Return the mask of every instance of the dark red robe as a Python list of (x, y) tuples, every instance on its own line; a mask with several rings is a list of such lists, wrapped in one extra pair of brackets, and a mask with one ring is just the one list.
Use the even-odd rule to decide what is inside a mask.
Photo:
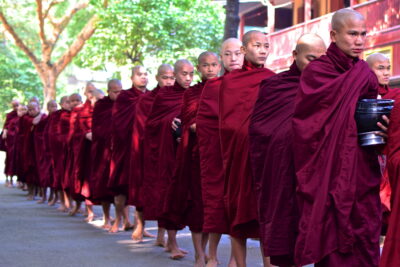
[(175, 82), (175, 86), (165, 87), (160, 89), (154, 101), (151, 112), (147, 119), (145, 128), (144, 149), (145, 158), (144, 163), (144, 176), (141, 193), (143, 202), (144, 216), (146, 220), (158, 220), (162, 218), (163, 208), (167, 189), (173, 175), (177, 143), (172, 133), (171, 124), (174, 118), (178, 116), (181, 110), (185, 89)]
[(36, 166), (39, 178), (38, 186), (45, 188), (50, 187), (52, 184), (51, 161), (48, 152), (48, 146), (46, 138), (46, 129), (49, 119), (49, 117), (45, 114), (43, 114), (40, 120), (37, 124), (32, 126), (33, 132), (33, 141), (34, 155), (36, 162)]
[(196, 119), (196, 130), (198, 141), (200, 161), (201, 186), (203, 205), (203, 232), (216, 233), (228, 233), (228, 225), (224, 206), (224, 182), (222, 158), (219, 131), (219, 92), (223, 77), (219, 77), (207, 81), (204, 87), (199, 103), (198, 111)]
[(252, 179), (251, 169), (249, 157), (248, 128), (252, 111), (257, 97), (261, 81), (273, 75), (273, 72), (264, 68), (257, 68), (245, 60), (244, 64), (242, 69), (233, 71), (223, 79), (220, 91), (219, 100), (221, 149), (223, 157), (223, 165), (225, 181), (225, 192), (224, 194), (225, 206), (229, 227), (229, 234), (234, 237), (241, 238), (255, 238), (259, 237), (259, 230), (255, 196)]
[(369, 68), (365, 61), (351, 58), (345, 55), (333, 42), (328, 49), (326, 55), (310, 63), (302, 73), (293, 120), (294, 142), (294, 155), (297, 180), (297, 194), (300, 212), (299, 232), (295, 249), (295, 261), (299, 266), (318, 262), (315, 266), (377, 266), (379, 259), (379, 239), (381, 223), (381, 211), (379, 195), (380, 171), (377, 154), (374, 148), (360, 146), (358, 142), (356, 122), (354, 118), (357, 100), (377, 97), (378, 84), (376, 76)]
[(386, 164), (387, 178), (390, 184), (390, 187), (388, 186), (390, 198), (390, 217), (381, 259), (380, 266), (383, 267), (400, 266), (400, 233), (399, 229), (400, 211), (400, 185), (399, 181), (400, 177), (400, 120), (400, 89), (393, 89), (389, 91), (389, 93), (384, 95), (384, 98), (394, 99), (395, 101), (394, 107), (391, 113), (388, 134), (388, 141), (386, 146), (387, 166)]
[(164, 207), (164, 216), (168, 221), (172, 222), (176, 225), (187, 225), (192, 232), (202, 232), (203, 220), (203, 209), (200, 174), (200, 163), (198, 146), (196, 133), (189, 128), (195, 122), (200, 96), (204, 86), (205, 80), (191, 87), (184, 92), (182, 108), (180, 115), (182, 131), (181, 140), (178, 146), (175, 165), (175, 170), (169, 185), (166, 195)]
[(285, 266), (294, 265), (294, 248), (296, 237), (298, 218), (297, 204), (295, 194), (296, 181), (292, 145), (293, 134), (292, 129), (292, 118), (294, 111), (294, 103), (298, 88), (301, 73), (294, 61), (288, 71), (280, 73), (262, 81), (259, 93), (251, 119), (249, 130), (250, 157), (257, 200), (261, 241), (263, 246), (264, 256), (271, 256), (271, 263), (278, 266), (282, 266), (281, 260), (286, 259)]
[(5, 140), (2, 139), (2, 142), (4, 142), (6, 150), (5, 168), (4, 171), (5, 175), (10, 176), (17, 175), (16, 152), (16, 144), (18, 132), (19, 118), (16, 111), (12, 111), (6, 115), (6, 120), (3, 128), (7, 130), (7, 136)]
[(130, 163), (130, 154), (132, 134), (133, 126), (135, 118), (135, 113), (136, 104), (140, 96), (145, 93), (136, 88), (132, 87), (131, 89), (123, 90), (118, 96), (113, 107), (112, 127), (112, 151), (110, 171), (110, 178), (108, 184), (109, 189), (113, 191), (115, 195), (128, 195)]
[[(67, 173), (68, 173), (67, 169), (68, 159), (68, 152), (70, 136), (69, 137), (71, 124), (70, 125), (72, 112), (70, 111), (63, 111), (60, 116), (60, 120), (58, 125), (57, 130), (58, 135), (59, 149), (62, 149), (62, 153), (57, 152), (58, 148), (52, 148), (52, 152), (54, 163), (54, 171), (58, 177), (55, 179), (61, 179), (61, 188), (65, 191), (69, 191), (69, 182)], [(54, 153), (57, 153), (57, 156), (54, 156)]]
[(63, 124), (68, 126), (64, 131), (61, 131), (61, 119), (65, 119), (64, 117), (71, 113), (66, 110), (61, 109), (54, 112), (49, 116), (49, 120), (47, 130), (49, 153), (51, 161), (51, 167), (53, 179), (53, 182), (51, 187), (57, 190), (61, 190), (63, 177), (65, 170), (65, 160), (64, 156), (66, 147), (66, 133), (68, 135), (69, 120), (67, 124)]
[(90, 199), (97, 201), (104, 201), (113, 202), (113, 193), (108, 189), (107, 185), (109, 180), (110, 174), (111, 148), (111, 140), (112, 128), (110, 127), (112, 119), (112, 110), (114, 103), (108, 96), (97, 101), (94, 107), (92, 119), (92, 134), (91, 157), (91, 173), (89, 181), (90, 195)]
[(144, 145), (144, 131), (146, 122), (149, 115), (151, 111), (152, 106), (156, 96), (160, 88), (158, 85), (156, 88), (148, 92), (140, 97), (137, 103), (136, 108), (135, 120), (133, 125), (131, 157), (130, 170), (128, 200), (128, 204), (135, 206), (137, 210), (142, 211), (143, 207), (141, 196), (141, 189), (143, 181), (144, 163), (144, 159), (145, 157), (143, 143)]
[(33, 118), (28, 115), (25, 115), (19, 118), (19, 122), (17, 138), (16, 147), (16, 156), (17, 170), (18, 182), (27, 182), (28, 168), (28, 164), (30, 163), (26, 147), (28, 146), (29, 136), (31, 130)]
[[(21, 128), (24, 132), (24, 137), (22, 153), (23, 153), (22, 157), (23, 171), (26, 176), (26, 183), (30, 185), (41, 186), (41, 181), (37, 161), (36, 157), (35, 144), (35, 130), (37, 127), (37, 125), (33, 125), (33, 120), (36, 119), (29, 116), (31, 118), (24, 118)], [(47, 116), (43, 115), (41, 121)]]
[(73, 199), (78, 201), (82, 201), (89, 196), (88, 184), (90, 173), (90, 159), (91, 161), (90, 150), (91, 142), (86, 137), (87, 133), (91, 132), (91, 127), (93, 108), (92, 103), (88, 100), (83, 104), (78, 106), (73, 109), (71, 115), (68, 148), (68, 156), (66, 170), (66, 174), (69, 184), (69, 191)]

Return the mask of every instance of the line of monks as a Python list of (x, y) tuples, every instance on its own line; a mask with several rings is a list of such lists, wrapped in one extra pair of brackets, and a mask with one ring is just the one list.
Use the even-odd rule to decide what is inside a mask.
[[(301, 266), (314, 263), (316, 267), (327, 266), (333, 267), (400, 266), (399, 233), (397, 226), (400, 210), (397, 179), (400, 175), (398, 158), (400, 127), (400, 104), (393, 109), (389, 129), (380, 122), (381, 134), (389, 139), (384, 152), (387, 158), (386, 178), (382, 183), (386, 197), (383, 202), (391, 211), (382, 259), (380, 264), (380, 239), (382, 219), (380, 192), (382, 173), (378, 158), (385, 158), (377, 147), (362, 147), (358, 144), (356, 123), (354, 117), (357, 100), (368, 98), (400, 98), (397, 89), (388, 89), (390, 62), (383, 54), (372, 54), (366, 62), (358, 58), (363, 51), (366, 38), (365, 18), (358, 12), (344, 8), (332, 15), (331, 43), (328, 48), (317, 34), (305, 34), (299, 39), (293, 52), (294, 61), (289, 70), (276, 74), (264, 67), (268, 54), (268, 36), (258, 31), (247, 32), (241, 41), (234, 38), (225, 40), (221, 46), (220, 57), (212, 52), (201, 52), (196, 67), (202, 80), (192, 86), (194, 67), (187, 59), (179, 60), (172, 66), (164, 64), (159, 67), (157, 75), (158, 87), (147, 91), (148, 76), (145, 67), (135, 66), (132, 72), (132, 88), (124, 91), (119, 80), (110, 80), (105, 98), (91, 83), (85, 89), (86, 102), (77, 94), (61, 98), (59, 111), (54, 100), (48, 103), (49, 116), (41, 113), (39, 103), (33, 98), (26, 107), (13, 103), (14, 110), (8, 114), (3, 133), (7, 153), (5, 174), (9, 177), (18, 176), (18, 181), (27, 185), (32, 200), (38, 187), (41, 192), (41, 202), (46, 201), (46, 188), (51, 188), (54, 195), (50, 204), (54, 204), (59, 196), (62, 210), (74, 214), (79, 211), (81, 203), (85, 200), (89, 222), (93, 217), (92, 205), (103, 205), (104, 227), (111, 232), (131, 228), (127, 206), (134, 205), (136, 222), (132, 238), (139, 242), (150, 234), (144, 230), (145, 220), (158, 220), (156, 245), (165, 247), (172, 259), (181, 259), (187, 252), (177, 246), (176, 232), (189, 226), (195, 251), (195, 266), (218, 266), (217, 248), (222, 234), (231, 236), (231, 259), (225, 266), (246, 266), (246, 238), (260, 238), (264, 266)], [(111, 226), (110, 206), (113, 202), (117, 214)]]

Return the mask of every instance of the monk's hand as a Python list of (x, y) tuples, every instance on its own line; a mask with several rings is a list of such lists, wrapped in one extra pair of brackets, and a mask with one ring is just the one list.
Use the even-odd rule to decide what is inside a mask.
[(92, 133), (90, 132), (86, 134), (86, 138), (91, 141), (92, 141)]
[(194, 133), (196, 132), (196, 123), (194, 123), (190, 126), (190, 130)]
[(176, 138), (177, 143), (180, 143), (182, 138), (181, 137), (177, 137), (179, 138)]
[(172, 122), (171, 128), (172, 126), (173, 131), (176, 131), (179, 127), (181, 123), (181, 120), (178, 118), (174, 118)]
[(384, 131), (382, 132), (376, 132), (376, 135), (382, 136), (382, 137), (386, 138), (388, 137), (387, 133), (388, 129), (388, 126), (390, 122), (389, 118), (385, 115), (383, 115), (382, 118), (385, 122), (386, 126), (380, 122), (377, 123), (378, 127), (382, 129)]
[(3, 130), (2, 139), (6, 139), (7, 137), (7, 130), (5, 129)]

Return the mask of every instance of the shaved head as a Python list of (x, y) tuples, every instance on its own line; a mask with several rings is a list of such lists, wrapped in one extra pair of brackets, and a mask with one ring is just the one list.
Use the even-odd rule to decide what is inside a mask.
[(197, 68), (198, 72), (200, 72), (202, 80), (206, 80), (211, 79), (217, 77), (221, 69), (221, 64), (220, 66), (218, 55), (213, 52), (207, 51), (201, 53), (198, 58), (198, 63)]
[(180, 59), (176, 61), (174, 65), (174, 71), (177, 72), (184, 66), (191, 66), (193, 69), (193, 65), (189, 60), (185, 59)]
[(347, 9), (341, 9), (335, 12), (332, 18), (331, 24), (332, 30), (339, 31), (350, 21), (354, 20), (365, 21), (365, 20), (364, 16), (360, 13), (354, 10), (345, 8)]
[(148, 74), (146, 68), (140, 65), (138, 65), (132, 68), (132, 73), (131, 80), (134, 87), (142, 91), (145, 91), (148, 83)]
[(385, 86), (389, 84), (389, 81), (391, 69), (390, 59), (388, 57), (383, 54), (379, 53), (374, 53), (367, 57), (366, 61), (371, 69), (375, 74), (377, 77), (379, 84)]
[(20, 117), (24, 116), (27, 112), (27, 107), (24, 105), (19, 105), (17, 109), (17, 113), (18, 117)]
[(296, 64), (300, 71), (303, 71), (306, 66), (312, 61), (316, 59), (325, 54), (326, 50), (326, 46), (324, 42), (320, 36), (316, 34), (309, 33), (303, 35), (298, 39), (295, 50), (293, 52), (293, 56), (296, 62)]
[(38, 102), (36, 103), (40, 104), (39, 98), (35, 96), (31, 98), (30, 98), (29, 102)]
[(109, 81), (107, 86), (108, 88), (107, 93), (108, 91), (108, 95), (112, 101), (115, 101), (122, 90), (122, 84), (120, 80), (116, 79), (113, 79)]
[(69, 100), (71, 108), (72, 109), (81, 104), (82, 102), (82, 97), (77, 93), (72, 94), (69, 98)]
[(55, 100), (51, 100), (49, 101), (48, 101), (47, 105), (47, 109), (49, 113), (50, 114), (56, 111), (57, 111), (58, 108), (57, 103)]
[(175, 81), (174, 70), (174, 68), (169, 64), (163, 64), (159, 66), (156, 77), (157, 82), (159, 87), (169, 86), (173, 86)]
[(221, 49), (220, 53), (222, 64), (226, 71), (230, 72), (235, 69), (239, 69), (243, 66), (244, 55), (241, 51), (242, 42), (239, 39), (235, 38), (227, 38), (221, 45)]
[(269, 41), (267, 35), (259, 31), (253, 30), (244, 34), (242, 39), (243, 45), (241, 48), (241, 52), (243, 53), (246, 60), (258, 68), (263, 68), (269, 53)]
[(11, 106), (14, 111), (17, 111), (19, 104), (20, 104), (18, 100), (17, 99), (13, 99), (11, 102)]
[(259, 36), (266, 36), (265, 33), (262, 32), (257, 30), (252, 30), (247, 32), (243, 35), (242, 40), (243, 46), (247, 47), (249, 43), (250, 43), (253, 38), (257, 38)]
[(28, 112), (28, 113), (31, 117), (35, 117), (40, 114), (40, 106), (38, 102), (34, 101), (30, 101), (27, 106)]
[(70, 105), (70, 101), (68, 96), (65, 96), (61, 97), (60, 102), (60, 106), (63, 107), (61, 108), (65, 110), (69, 110), (71, 109)]
[(68, 97), (69, 98), (68, 96), (64, 96), (60, 98), (60, 105), (64, 104), (65, 102), (69, 101)]
[(208, 57), (213, 57), (218, 60), (218, 55), (216, 53), (208, 51), (204, 51), (206, 52), (202, 52), (198, 57), (198, 64), (200, 64)]
[(194, 72), (194, 68), (191, 62), (185, 59), (181, 59), (177, 61), (176, 61), (174, 65), (174, 73), (176, 80), (177, 83), (182, 87), (186, 89), (188, 89), (193, 79)]

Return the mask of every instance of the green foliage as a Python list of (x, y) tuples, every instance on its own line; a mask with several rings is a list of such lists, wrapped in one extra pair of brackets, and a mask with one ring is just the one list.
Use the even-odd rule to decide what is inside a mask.
[(76, 62), (81, 66), (102, 69), (105, 62), (113, 62), (120, 66), (142, 64), (150, 58), (160, 62), (173, 63), (176, 59), (186, 57), (194, 61), (200, 50), (208, 50), (217, 51), (223, 34), (224, 11), (220, 6), (208, 0), (126, 0), (124, 1), (110, 1), (109, 7), (99, 13), (101, 19), (94, 36), (90, 39)]

